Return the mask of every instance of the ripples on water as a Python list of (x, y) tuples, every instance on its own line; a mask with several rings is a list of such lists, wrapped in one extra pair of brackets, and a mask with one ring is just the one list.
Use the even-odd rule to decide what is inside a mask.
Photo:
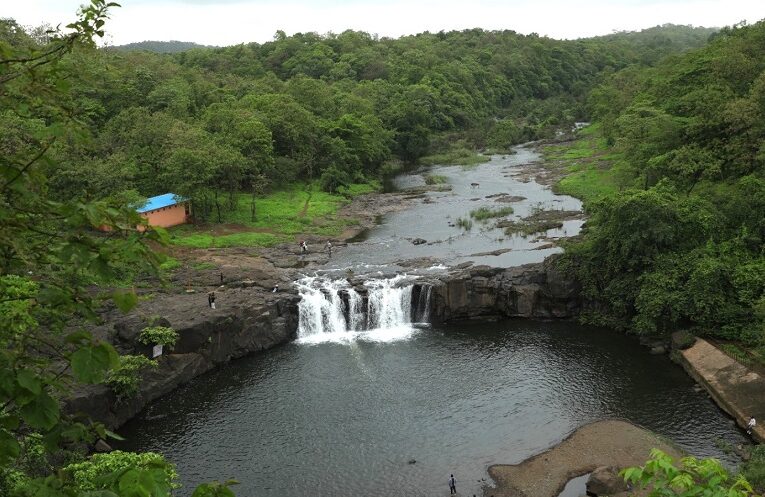
[(125, 448), (161, 451), (177, 464), (188, 496), (194, 483), (231, 477), (241, 481), (236, 493), (245, 496), (301, 497), (307, 495), (347, 496), (430, 495), (444, 491), (450, 471), (458, 478), (462, 495), (479, 494), (488, 464), (515, 463), (552, 446), (581, 424), (609, 417), (625, 418), (666, 435), (697, 456), (725, 457), (715, 446), (716, 437), (734, 444), (744, 441), (740, 431), (701, 393), (695, 392), (688, 376), (665, 356), (652, 356), (630, 338), (607, 331), (559, 323), (505, 322), (430, 329), (356, 333), (319, 343), (294, 343), (232, 363), (199, 379), (153, 404), (144, 415), (166, 417), (157, 421), (134, 420), (120, 432), (129, 438)]

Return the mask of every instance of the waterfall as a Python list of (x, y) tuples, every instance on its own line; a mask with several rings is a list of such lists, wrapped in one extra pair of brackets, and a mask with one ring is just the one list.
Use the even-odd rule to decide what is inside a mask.
[(415, 317), (416, 321), (420, 323), (429, 323), (431, 300), (432, 286), (421, 286), (418, 293)]
[(298, 336), (305, 336), (328, 332), (331, 333), (344, 332), (347, 328), (344, 312), (344, 303), (340, 295), (340, 291), (344, 286), (342, 280), (321, 280), (321, 284), (317, 285), (317, 278), (307, 278), (297, 283), (302, 299), (298, 306), (299, 314)]
[(364, 282), (364, 288), (355, 289), (346, 279), (331, 279), (324, 277), (307, 277), (295, 282), (302, 300), (298, 303), (299, 314), (298, 339), (326, 337), (330, 334), (347, 339), (351, 334), (360, 332), (411, 329), (413, 320), (426, 323), (428, 315), (430, 287), (422, 287), (417, 301), (413, 302), (413, 283), (408, 281), (405, 276), (397, 276), (390, 279), (371, 279)]
[(348, 331), (359, 331), (365, 329), (365, 322), (363, 308), (363, 300), (359, 293), (354, 288), (349, 288), (347, 292), (348, 296)]
[(412, 289), (413, 285), (401, 286), (396, 286), (399, 278), (366, 281), (365, 285), (368, 289), (368, 314), (369, 328), (392, 328), (410, 323), (412, 319), (411, 312)]

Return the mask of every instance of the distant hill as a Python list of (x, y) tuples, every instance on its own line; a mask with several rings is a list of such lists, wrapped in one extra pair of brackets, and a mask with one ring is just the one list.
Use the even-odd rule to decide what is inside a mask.
[(196, 48), (215, 48), (212, 46), (202, 45), (197, 43), (172, 40), (170, 41), (145, 41), (110, 47), (110, 49), (122, 51), (146, 51), (158, 53), (177, 53)]

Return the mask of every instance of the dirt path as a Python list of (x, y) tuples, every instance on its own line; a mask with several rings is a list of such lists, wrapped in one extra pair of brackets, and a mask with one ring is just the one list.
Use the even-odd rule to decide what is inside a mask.
[(496, 487), (485, 490), (485, 496), (504, 497), (556, 497), (570, 479), (590, 472), (600, 466), (616, 466), (620, 468), (645, 464), (651, 448), (658, 448), (675, 458), (681, 457), (681, 452), (653, 433), (625, 421), (615, 420), (608, 420), (589, 424), (579, 428), (563, 441), (551, 449), (528, 459), (517, 465), (494, 465), (489, 468), (489, 474), (496, 483)]
[(298, 217), (302, 218), (306, 215), (311, 198), (311, 194), (309, 192), (309, 195), (305, 202), (303, 207), (299, 214), (298, 213)]

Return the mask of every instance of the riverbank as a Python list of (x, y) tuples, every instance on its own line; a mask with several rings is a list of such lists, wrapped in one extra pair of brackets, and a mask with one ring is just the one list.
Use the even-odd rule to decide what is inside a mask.
[[(625, 421), (617, 420), (607, 420), (589, 424), (579, 428), (557, 445), (516, 465), (492, 465), (488, 471), (496, 486), (485, 490), (485, 497), (557, 497), (570, 479), (589, 473), (599, 467), (610, 466), (622, 468), (644, 464), (652, 448), (658, 448), (674, 458), (682, 456), (681, 451), (653, 433)], [(615, 496), (628, 495), (624, 493)]]

